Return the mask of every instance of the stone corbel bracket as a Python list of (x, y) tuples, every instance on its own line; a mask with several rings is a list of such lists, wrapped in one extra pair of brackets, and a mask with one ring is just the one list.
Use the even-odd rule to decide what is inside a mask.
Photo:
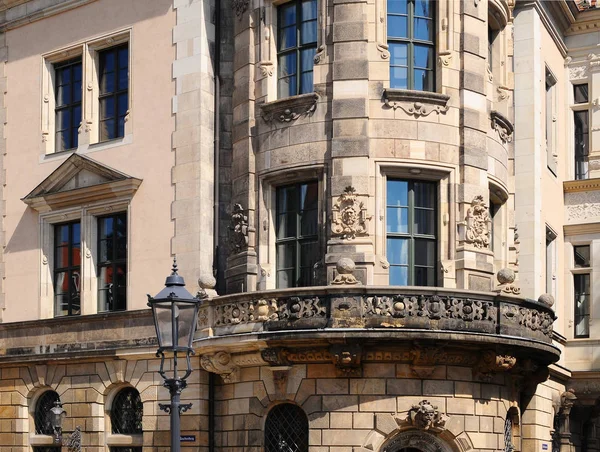
[(438, 114), (445, 114), (449, 109), (449, 95), (431, 92), (397, 89), (385, 89), (383, 93), (383, 100), (386, 108), (400, 109), (407, 114), (416, 118), (427, 116), (434, 112)]
[(319, 98), (319, 95), (315, 93), (307, 93), (267, 103), (260, 105), (262, 119), (267, 123), (274, 122), (287, 123), (292, 122), (301, 117), (311, 116), (316, 109)]
[(507, 355), (500, 355), (491, 350), (487, 350), (482, 354), (480, 359), (475, 368), (477, 369), (476, 376), (479, 380), (486, 381), (490, 381), (494, 373), (499, 372), (506, 372), (512, 369), (518, 360), (513, 356)]
[(356, 377), (362, 377), (362, 372), (361, 362), (362, 356), (362, 349), (360, 345), (356, 344), (348, 345), (337, 344), (331, 346), (329, 350), (334, 365), (339, 376)]
[(220, 351), (213, 354), (207, 354), (202, 356), (200, 360), (201, 367), (208, 372), (219, 374), (223, 379), (224, 383), (233, 383), (238, 380), (239, 372), (239, 368), (244, 367), (257, 366), (266, 364), (259, 353), (244, 354), (238, 355), (233, 355), (224, 351)]
[(503, 115), (497, 111), (492, 110), (490, 114), (491, 120), (491, 125), (492, 129), (497, 131), (503, 143), (508, 143), (512, 141), (512, 136), (514, 131), (514, 127), (512, 123)]

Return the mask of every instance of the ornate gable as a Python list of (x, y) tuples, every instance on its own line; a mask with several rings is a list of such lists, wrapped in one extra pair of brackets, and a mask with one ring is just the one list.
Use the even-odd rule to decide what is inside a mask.
[(92, 202), (113, 199), (131, 198), (143, 180), (125, 174), (89, 158), (77, 154), (73, 154), (26, 196), (22, 200), (31, 207), (40, 212), (46, 212), (73, 206), (88, 204)]

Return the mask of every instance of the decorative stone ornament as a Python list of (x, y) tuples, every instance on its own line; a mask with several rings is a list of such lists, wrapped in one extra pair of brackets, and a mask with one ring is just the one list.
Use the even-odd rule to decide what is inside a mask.
[(225, 351), (221, 351), (211, 355), (202, 355), (200, 362), (201, 366), (207, 371), (212, 373), (216, 373), (220, 375), (225, 383), (230, 383), (235, 382), (239, 367), (234, 363), (231, 355)]
[(367, 223), (371, 218), (366, 212), (367, 210), (363, 203), (358, 201), (356, 191), (353, 186), (348, 186), (338, 198), (332, 209), (332, 217), (331, 228), (333, 235), (341, 238), (345, 240), (351, 240), (355, 239), (357, 235), (367, 235)]
[(438, 429), (443, 429), (445, 425), (446, 420), (442, 414), (438, 411), (438, 407), (433, 405), (428, 400), (423, 400), (417, 405), (413, 405), (409, 411), (407, 420), (410, 422), (413, 427), (423, 430)]
[(508, 268), (504, 268), (497, 272), (497, 278), (499, 285), (496, 290), (496, 292), (512, 295), (516, 295), (520, 294), (520, 287), (514, 284), (515, 278), (515, 274), (513, 270)]
[(493, 378), (493, 373), (500, 372), (504, 372), (508, 371), (514, 367), (517, 361), (515, 357), (508, 355), (498, 355), (495, 351), (489, 350), (483, 353), (476, 367), (477, 370), (476, 377), (484, 381), (489, 381)]
[(241, 252), (247, 248), (248, 244), (248, 230), (249, 232), (248, 218), (241, 204), (237, 203), (234, 206), (232, 211), (229, 229), (229, 242), (231, 254), (236, 254)]
[(514, 131), (514, 127), (510, 121), (505, 116), (498, 112), (492, 109), (491, 114), (491, 125), (492, 129), (497, 131), (503, 143), (508, 143), (512, 141), (512, 135)]
[(538, 299), (539, 302), (551, 307), (553, 306), (555, 302), (554, 298), (551, 294), (547, 293), (545, 293), (541, 295), (540, 296)]
[(384, 103), (387, 108), (400, 109), (410, 116), (417, 118), (427, 116), (434, 112), (437, 114), (444, 114), (450, 109), (448, 104), (450, 97), (449, 95), (430, 92), (388, 88), (384, 90), (383, 97)]
[(232, 8), (237, 16), (241, 19), (242, 16), (249, 6), (250, 0), (232, 0)]
[(489, 248), (490, 240), (490, 225), (491, 221), (488, 208), (484, 201), (483, 196), (479, 195), (471, 201), (471, 207), (468, 208), (464, 224), (466, 224), (465, 242), (469, 243), (475, 246), (476, 248), (485, 249)]
[(337, 275), (331, 283), (333, 285), (361, 285), (360, 281), (357, 280), (353, 274), (355, 268), (355, 264), (353, 260), (349, 258), (340, 258), (336, 264)]

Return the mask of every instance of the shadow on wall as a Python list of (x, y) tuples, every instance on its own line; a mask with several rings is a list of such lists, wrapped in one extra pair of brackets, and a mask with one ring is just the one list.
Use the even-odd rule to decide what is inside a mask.
[(6, 254), (35, 250), (40, 248), (39, 239), (40, 234), (39, 229), (38, 215), (33, 209), (27, 208), (23, 213), (16, 227), (14, 232), (9, 239), (5, 251)]

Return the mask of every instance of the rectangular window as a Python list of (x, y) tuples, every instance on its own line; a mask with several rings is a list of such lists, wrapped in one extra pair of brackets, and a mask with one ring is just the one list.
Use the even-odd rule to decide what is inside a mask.
[(127, 219), (126, 212), (114, 215), (98, 218), (98, 272), (98, 312), (126, 310), (127, 253)]
[(555, 100), (554, 102), (556, 80), (548, 68), (546, 68), (545, 87), (545, 131), (546, 143), (547, 165), (548, 168), (555, 176), (557, 171), (557, 158), (556, 151), (554, 147), (555, 123)]
[(313, 92), (313, 61), (317, 45), (317, 0), (297, 0), (280, 5), (277, 9), (278, 13), (277, 32), (278, 84), (278, 98), (285, 98), (291, 96)]
[(589, 112), (586, 110), (574, 112), (575, 138), (575, 180), (588, 179), (589, 138)]
[(590, 245), (583, 245), (581, 246), (574, 246), (574, 258), (575, 268), (585, 268), (590, 267)]
[(77, 148), (78, 144), (78, 130), (82, 119), (82, 63), (81, 56), (70, 60), (54, 64), (55, 85), (55, 135), (56, 151), (62, 151)]
[(586, 84), (580, 84), (578, 85), (574, 85), (574, 103), (577, 104), (588, 103), (589, 99), (588, 96), (588, 85)]
[(312, 181), (277, 188), (276, 195), (276, 262), (277, 288), (312, 286), (314, 279), (314, 266), (320, 258), (318, 234), (318, 182)]
[(99, 132), (99, 137), (100, 141), (106, 141), (124, 136), (124, 129), (125, 119), (128, 110), (129, 62), (128, 42), (121, 45), (100, 51), (99, 56), (99, 110), (100, 114), (99, 123), (100, 127)]
[(54, 289), (55, 307), (54, 316), (77, 315), (81, 313), (80, 307), (81, 259), (81, 239), (80, 222), (74, 222), (54, 226)]
[(402, 180), (389, 180), (387, 182), (386, 221), (386, 240), (387, 258), (390, 264), (389, 285), (400, 285), (435, 286), (437, 277), (437, 261), (436, 212), (437, 184), (429, 182)]
[(410, 89), (422, 91), (435, 91), (435, 47), (434, 43), (435, 29), (434, 12), (435, 4), (434, 0), (387, 0), (387, 23), (388, 43), (390, 54), (390, 88)]
[(574, 279), (575, 316), (575, 338), (585, 338), (589, 337), (589, 324), (590, 302), (590, 274), (575, 274)]

